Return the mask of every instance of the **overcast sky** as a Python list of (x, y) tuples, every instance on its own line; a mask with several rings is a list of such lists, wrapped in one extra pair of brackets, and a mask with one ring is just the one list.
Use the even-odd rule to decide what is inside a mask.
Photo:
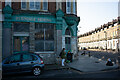
[(102, 25), (112, 21), (112, 20), (117, 18), (118, 16), (118, 4), (119, 0), (76, 0), (78, 1), (77, 4), (77, 15), (80, 16), (80, 22), (78, 26), (79, 30), (80, 31), (78, 35), (88, 32), (95, 29), (96, 28), (101, 26)]

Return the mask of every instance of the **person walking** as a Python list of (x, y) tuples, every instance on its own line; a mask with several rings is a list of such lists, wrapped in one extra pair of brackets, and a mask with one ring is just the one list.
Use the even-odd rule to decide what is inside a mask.
[(65, 48), (63, 48), (60, 54), (60, 56), (62, 59), (62, 66), (66, 66), (64, 64), (66, 57), (66, 55)]

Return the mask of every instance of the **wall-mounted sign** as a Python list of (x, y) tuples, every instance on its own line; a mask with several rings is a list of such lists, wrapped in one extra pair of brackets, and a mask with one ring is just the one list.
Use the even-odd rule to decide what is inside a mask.
[(43, 16), (45, 17), (41, 16), (43, 17), (37, 16), (21, 16), (17, 15), (19, 16), (15, 15), (12, 17), (12, 21), (26, 22), (34, 22), (47, 23), (55, 23), (56, 22), (54, 17), (49, 17)]

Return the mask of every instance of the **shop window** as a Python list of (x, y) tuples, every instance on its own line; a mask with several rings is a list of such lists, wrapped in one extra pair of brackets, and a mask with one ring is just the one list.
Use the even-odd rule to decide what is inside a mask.
[(14, 23), (14, 32), (29, 32), (29, 24), (27, 23)]
[(76, 4), (75, 0), (67, 0), (66, 5), (66, 13), (69, 14), (76, 14)]
[(35, 27), (35, 50), (38, 51), (54, 51), (54, 24), (36, 24)]

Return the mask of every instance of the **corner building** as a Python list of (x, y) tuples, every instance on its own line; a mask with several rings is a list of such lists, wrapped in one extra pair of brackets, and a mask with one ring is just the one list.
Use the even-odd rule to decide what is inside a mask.
[(70, 1), (72, 0), (66, 0), (63, 3), (62, 0), (56, 1), (58, 0), (54, 0), (54, 2), (49, 2), (49, 0), (44, 0), (44, 2), (37, 2), (33, 0), (28, 2), (23, 2), (23, 0), (20, 1), (22, 2), (2, 2), (3, 5), (2, 6), (4, 18), (3, 25), (3, 34), (2, 39), (3, 39), (2, 43), (3, 43), (2, 47), (2, 51), (3, 57), (4, 58), (12, 54), (16, 54), (22, 52), (34, 52), (40, 55), (43, 59), (46, 65), (47, 64), (54, 64), (56, 61), (56, 57), (58, 57), (63, 47), (64, 48), (67, 50), (71, 50), (73, 54), (73, 59), (75, 59), (75, 57), (74, 57), (77, 53), (77, 26), (81, 18), (77, 17), (77, 2), (74, 0)]

